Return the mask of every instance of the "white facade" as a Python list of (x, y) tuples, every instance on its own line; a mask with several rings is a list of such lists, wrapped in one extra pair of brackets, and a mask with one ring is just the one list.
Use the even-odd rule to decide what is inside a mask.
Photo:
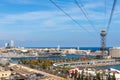
[(5, 43), (5, 48), (9, 47), (9, 43)]
[(110, 48), (109, 51), (111, 57), (120, 58), (120, 47), (112, 47), (114, 48)]
[(10, 47), (14, 47), (14, 41), (12, 39), (10, 42)]
[(77, 50), (80, 50), (80, 47), (78, 45)]
[(60, 51), (60, 45), (58, 45), (57, 50), (58, 51)]
[(8, 80), (10, 79), (11, 71), (0, 71), (0, 80), (4, 80), (1, 78), (4, 78)]

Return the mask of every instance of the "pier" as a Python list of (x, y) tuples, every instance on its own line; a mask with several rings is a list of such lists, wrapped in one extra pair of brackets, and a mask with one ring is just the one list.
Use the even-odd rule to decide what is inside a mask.
[(116, 62), (115, 59), (104, 59), (100, 60), (89, 60), (83, 61), (71, 62), (65, 63), (67, 62), (63, 63), (56, 63), (52, 65), (55, 67), (60, 66), (73, 67), (89, 67), (102, 66), (115, 65), (116, 65), (120, 64), (120, 62)]

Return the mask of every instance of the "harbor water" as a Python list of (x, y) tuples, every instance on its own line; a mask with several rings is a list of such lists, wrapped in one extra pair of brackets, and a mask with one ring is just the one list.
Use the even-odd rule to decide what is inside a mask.
[[(21, 60), (31, 60), (38, 59), (39, 60), (44, 59), (48, 59), (52, 60), (57, 59), (66, 59), (77, 58), (81, 58), (82, 56), (86, 56), (88, 58), (96, 58), (96, 56), (87, 55), (73, 54), (66, 54), (66, 56), (51, 56), (39, 57), (41, 56), (37, 57), (25, 57), (15, 58), (11, 58), (10, 61), (13, 62), (17, 62)], [(87, 50), (96, 51), (101, 49), (98, 47), (82, 47), (79, 49), (83, 50)], [(112, 68), (120, 70), (120, 65), (115, 65), (111, 66), (107, 66), (97, 67), (100, 68), (107, 69)], [(77, 47), (62, 47), (65, 48), (69, 49), (74, 48), (74, 49)], [(109, 48), (111, 47), (107, 48), (107, 51)], [(40, 46), (40, 48), (41, 48), (41, 47)]]
[(47, 59), (51, 60), (60, 59), (68, 59), (77, 58), (81, 58), (82, 56), (86, 56), (88, 58), (95, 58), (96, 56), (87, 55), (73, 54), (67, 54), (64, 56), (49, 56), (39, 57), (41, 56), (37, 57), (21, 57), (15, 58), (11, 58), (10, 61), (14, 62), (14, 61), (27, 60), (32, 60), (36, 59), (40, 60)]

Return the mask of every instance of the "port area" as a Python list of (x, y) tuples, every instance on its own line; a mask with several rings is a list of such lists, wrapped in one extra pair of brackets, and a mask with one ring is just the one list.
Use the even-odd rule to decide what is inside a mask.
[(116, 59), (103, 59), (99, 60), (91, 60), (79, 61), (75, 62), (63, 63), (56, 63), (52, 65), (57, 68), (58, 67), (71, 67), (70, 71), (69, 69), (68, 71), (68, 75), (67, 80), (120, 80), (120, 71), (116, 69), (112, 68), (107, 69), (97, 68), (100, 66), (105, 66), (116, 65), (120, 65), (120, 62), (115, 60)]
[(71, 68), (80, 67), (91, 67), (104, 66), (115, 65), (119, 65), (120, 63), (120, 61), (116, 61), (115, 59), (103, 59), (99, 60), (87, 60), (83, 61), (71, 62), (55, 63), (52, 65), (55, 67), (59, 67), (57, 66), (62, 67), (64, 66), (65, 67), (73, 67)]
[(34, 69), (24, 66), (23, 65), (10, 63), (10, 67), (12, 71), (12, 72), (16, 74), (17, 73), (25, 77), (31, 77), (31, 74), (36, 74), (37, 76), (38, 77), (40, 78), (36, 80), (67, 80), (61, 77), (50, 74), (45, 72)]

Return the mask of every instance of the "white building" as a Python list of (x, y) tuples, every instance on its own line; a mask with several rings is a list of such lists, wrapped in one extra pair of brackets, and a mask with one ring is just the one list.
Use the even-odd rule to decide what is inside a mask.
[(14, 41), (12, 39), (10, 42), (10, 47), (14, 47)]
[(5, 48), (8, 48), (9, 47), (9, 43), (5, 43)]
[(114, 47), (109, 49), (110, 56), (116, 58), (120, 58), (120, 47)]
[(57, 46), (57, 51), (60, 51), (60, 45)]
[(3, 78), (9, 80), (11, 75), (11, 71), (0, 71), (0, 80), (3, 80)]
[(10, 80), (11, 73), (13, 73), (9, 70), (5, 70), (5, 68), (0, 66), (0, 80)]

